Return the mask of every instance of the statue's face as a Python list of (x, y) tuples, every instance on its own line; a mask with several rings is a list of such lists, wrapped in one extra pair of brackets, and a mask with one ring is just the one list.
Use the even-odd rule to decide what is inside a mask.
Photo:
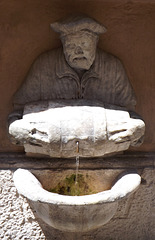
[(71, 67), (76, 69), (87, 70), (90, 68), (94, 61), (96, 52), (96, 47), (98, 39), (98, 37), (94, 35), (92, 35), (86, 32), (77, 32), (79, 33), (72, 34), (65, 36), (62, 40), (63, 45), (63, 49), (66, 60)]

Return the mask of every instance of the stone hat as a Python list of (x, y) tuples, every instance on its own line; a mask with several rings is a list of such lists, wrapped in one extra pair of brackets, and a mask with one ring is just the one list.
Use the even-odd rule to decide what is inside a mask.
[(92, 33), (96, 35), (102, 34), (102, 33), (106, 32), (106, 28), (101, 24), (97, 22), (97, 21), (92, 18), (86, 16), (80, 15), (76, 16), (72, 16), (64, 20), (56, 22), (51, 24), (51, 28), (56, 32), (60, 33), (60, 36), (63, 37), (72, 33), (78, 32), (81, 31), (86, 31)]

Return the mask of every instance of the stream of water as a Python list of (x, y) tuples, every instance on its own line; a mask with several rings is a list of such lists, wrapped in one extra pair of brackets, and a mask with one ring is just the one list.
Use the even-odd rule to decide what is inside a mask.
[(76, 171), (75, 184), (79, 183), (78, 182), (78, 177), (79, 163), (79, 143), (77, 140), (76, 145), (76, 153), (77, 151), (76, 160)]

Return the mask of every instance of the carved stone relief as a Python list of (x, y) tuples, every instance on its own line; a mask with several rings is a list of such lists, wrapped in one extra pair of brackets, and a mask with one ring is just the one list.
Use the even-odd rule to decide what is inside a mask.
[(97, 48), (98, 36), (106, 31), (103, 25), (88, 17), (79, 16), (51, 24), (52, 29), (59, 33), (62, 43), (63, 48), (49, 51), (40, 55), (33, 64), (22, 86), (16, 94), (14, 100), (15, 112), (11, 114), (9, 120), (10, 124), (9, 131), (12, 141), (16, 144), (21, 144), (25, 146), (25, 151), (44, 154), (54, 157), (70, 157), (75, 156), (75, 142), (77, 141), (82, 145), (80, 156), (102, 156), (108, 153), (121, 151), (128, 149), (130, 145), (137, 145), (142, 142), (145, 129), (145, 125), (138, 115), (127, 112), (134, 109), (136, 102), (134, 93), (123, 66), (119, 59), (112, 55), (107, 53), (102, 50)]

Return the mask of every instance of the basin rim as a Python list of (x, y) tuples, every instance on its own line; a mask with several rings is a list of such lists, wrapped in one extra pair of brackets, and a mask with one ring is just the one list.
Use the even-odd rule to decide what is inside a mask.
[(79, 196), (72, 196), (62, 195), (55, 193), (50, 192), (44, 189), (43, 188), (41, 184), (38, 180), (29, 170), (22, 169), (18, 168), (14, 173), (13, 177), (14, 183), (18, 191), (18, 193), (26, 197), (30, 200), (59, 205), (73, 205), (75, 206), (100, 204), (111, 203), (119, 200), (133, 193), (139, 187), (141, 182), (141, 178), (139, 174), (135, 173), (130, 173), (126, 174), (119, 179), (113, 186), (110, 190), (107, 190), (94, 194)]

